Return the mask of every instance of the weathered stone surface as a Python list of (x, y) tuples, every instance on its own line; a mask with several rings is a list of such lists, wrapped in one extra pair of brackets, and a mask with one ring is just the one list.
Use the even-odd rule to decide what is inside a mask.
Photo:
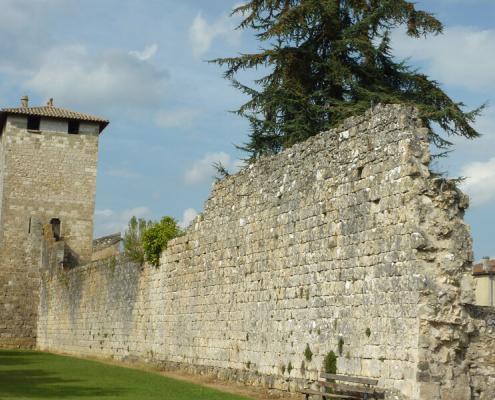
[(464, 304), (473, 295), (470, 281), (471, 242), (468, 227), (461, 221), (467, 201), (451, 182), (432, 176), (427, 167), (430, 159), (427, 133), (413, 108), (380, 105), (363, 116), (347, 120), (342, 127), (314, 137), (273, 157), (267, 158), (216, 184), (202, 214), (194, 221), (184, 236), (173, 240), (161, 258), (160, 267), (138, 266), (121, 259), (101, 260), (70, 271), (44, 271), (42, 279), (38, 329), (38, 346), (43, 349), (95, 356), (149, 361), (167, 368), (179, 368), (284, 390), (294, 390), (307, 379), (317, 380), (325, 355), (332, 350), (338, 355), (338, 373), (379, 378), (379, 386), (389, 389), (389, 398), (445, 400), (469, 398), (472, 392), (487, 400), (491, 389), (481, 381), (494, 376), (488, 360), (494, 353), (487, 349), (485, 360), (477, 360), (477, 347), (494, 338), (483, 331), (483, 319), (471, 315)]
[(41, 131), (27, 131), (27, 116), (9, 115), (0, 134), (0, 346), (31, 347), (35, 345), (37, 313), (39, 297), (42, 225), (57, 217), (61, 222), (61, 234), (68, 248), (82, 263), (91, 260), (91, 253), (98, 140), (97, 134), (86, 133), (75, 135), (67, 134), (67, 121), (41, 119)]
[(486, 400), (495, 399), (495, 309), (492, 307), (485, 307), (470, 305), (466, 307), (471, 318), (472, 327), (470, 330), (470, 340), (466, 358), (469, 366), (470, 384), (472, 388), (472, 398), (482, 400)]

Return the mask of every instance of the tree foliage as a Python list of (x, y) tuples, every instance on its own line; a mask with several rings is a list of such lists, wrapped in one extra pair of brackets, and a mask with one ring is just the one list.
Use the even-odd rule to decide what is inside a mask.
[(143, 219), (137, 219), (134, 215), (130, 220), (128, 224), (128, 228), (124, 234), (123, 243), (124, 250), (124, 254), (130, 259), (141, 264), (145, 262), (144, 250), (142, 241), (142, 237), (144, 232), (152, 223)]
[[(403, 0), (251, 0), (235, 8), (232, 14), (240, 14), (243, 18), (238, 28), (255, 30), (258, 40), (267, 45), (259, 52), (211, 61), (226, 67), (225, 77), (231, 80), (234, 86), (249, 96), (250, 100), (235, 112), (249, 119), (251, 128), (249, 140), (242, 148), (248, 152), (251, 160), (266, 154), (272, 154), (342, 122), (345, 118), (362, 113), (375, 103), (403, 103), (415, 105), (427, 126), (438, 125), (446, 134), (474, 138), (480, 135), (471, 125), (484, 106), (471, 111), (464, 111), (464, 104), (452, 100), (442, 89), (438, 83), (408, 66), (405, 62), (394, 60), (390, 43), (390, 32), (396, 28), (404, 25), (410, 37), (442, 34), (442, 24), (433, 14), (417, 9), (414, 2)], [(252, 68), (268, 70), (267, 75), (255, 81), (255, 88), (247, 86), (235, 79), (238, 72)], [(443, 150), (451, 144), (447, 139), (431, 130), (431, 141)]]
[(215, 180), (218, 181), (219, 181), (230, 176), (230, 174), (227, 169), (223, 164), (222, 162), (218, 161), (219, 162), (214, 162), (212, 165), (215, 170), (216, 170), (217, 175), (215, 176)]
[(137, 219), (134, 215), (128, 223), (128, 227), (124, 235), (123, 243), (124, 245), (124, 254), (130, 259), (142, 265), (145, 261), (155, 266), (158, 265), (161, 252), (166, 248), (168, 241), (182, 234), (182, 232), (174, 218), (167, 216), (163, 217), (160, 222), (147, 221), (143, 219)]
[(142, 236), (142, 240), (144, 252), (144, 257), (146, 261), (155, 266), (158, 266), (161, 252), (167, 247), (168, 241), (180, 235), (182, 232), (177, 223), (176, 220), (168, 216), (164, 216), (159, 223), (154, 223), (145, 230)]

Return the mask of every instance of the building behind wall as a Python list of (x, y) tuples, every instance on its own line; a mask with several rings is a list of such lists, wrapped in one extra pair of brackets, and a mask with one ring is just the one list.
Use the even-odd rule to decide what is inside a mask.
[(39, 272), (42, 256), (42, 235), (49, 235), (54, 242), (58, 242), (62, 251), (59, 265), (71, 267), (91, 260), (98, 142), (99, 135), (109, 122), (103, 119), (55, 107), (52, 100), (42, 107), (29, 107), (27, 97), (23, 97), (20, 108), (5, 108), (0, 111), (0, 346), (35, 346), (37, 310), (39, 299)]
[(482, 306), (495, 306), (495, 259), (489, 259), (487, 256), (482, 262), (473, 266), (473, 274), (476, 285), (476, 304)]

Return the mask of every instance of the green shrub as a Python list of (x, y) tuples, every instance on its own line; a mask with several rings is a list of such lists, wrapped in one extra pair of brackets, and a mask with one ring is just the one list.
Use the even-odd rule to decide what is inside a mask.
[(153, 225), (147, 227), (142, 235), (142, 241), (144, 252), (144, 260), (155, 266), (159, 266), (159, 261), (162, 250), (166, 248), (169, 241), (170, 240), (178, 236), (182, 233), (177, 224), (176, 220), (168, 216), (164, 216), (160, 222), (151, 224)]
[(336, 354), (332, 351), (331, 351), (325, 356), (323, 364), (324, 371), (327, 373), (334, 374), (338, 373), (337, 372), (337, 358)]
[[(323, 364), (323, 369), (326, 373), (331, 374), (337, 374), (337, 358), (336, 354), (332, 351), (331, 351), (324, 357)], [(326, 392), (328, 393), (332, 393), (332, 388), (326, 388)], [(330, 382), (334, 382), (334, 380), (327, 380)]]

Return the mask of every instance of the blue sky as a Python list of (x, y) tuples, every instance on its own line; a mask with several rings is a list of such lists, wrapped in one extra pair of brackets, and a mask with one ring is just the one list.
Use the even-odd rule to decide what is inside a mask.
[[(247, 122), (227, 112), (242, 104), (244, 98), (222, 78), (222, 69), (203, 60), (255, 50), (258, 46), (251, 33), (234, 31), (237, 20), (227, 15), (237, 1), (148, 0), (0, 0), (0, 104), (5, 107), (17, 105), (21, 94), (29, 94), (32, 105), (44, 104), (49, 97), (54, 97), (56, 105), (103, 116), (111, 120), (100, 141), (95, 223), (95, 235), (102, 235), (123, 229), (131, 215), (156, 219), (164, 215), (172, 215), (184, 224), (201, 211), (210, 191), (214, 173), (211, 164), (219, 160), (231, 170), (236, 168), (242, 155), (233, 145), (245, 143), (248, 132)], [(495, 225), (495, 60), (495, 2), (491, 0), (426, 0), (417, 2), (419, 6), (436, 14), (446, 27), (444, 35), (420, 40), (409, 39), (399, 30), (393, 36), (394, 52), (438, 81), (453, 98), (473, 107), (487, 101), (491, 104), (476, 125), (485, 135), (475, 142), (455, 138), (455, 152), (434, 167), (452, 176), (468, 176), (462, 188), (471, 195), (471, 206), (466, 218), (472, 228), (476, 258), (486, 255), (495, 256), (493, 229)], [(254, 74), (245, 74), (242, 79), (248, 83)]]

